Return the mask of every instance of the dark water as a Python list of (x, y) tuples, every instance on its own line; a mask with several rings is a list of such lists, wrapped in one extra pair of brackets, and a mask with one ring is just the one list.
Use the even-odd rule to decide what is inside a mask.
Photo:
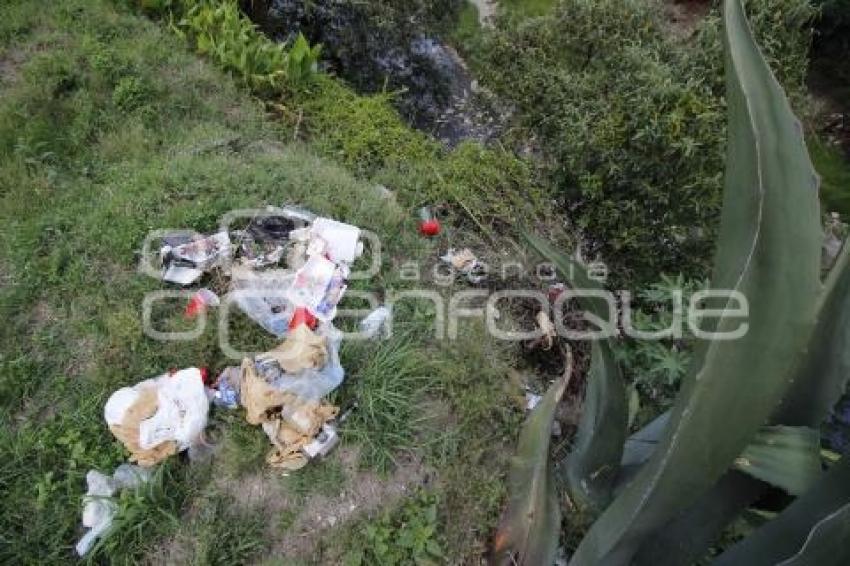
[(456, 51), (429, 33), (449, 21), (465, 0), (447, 0), (425, 3), (410, 2), (387, 8), (393, 2), (346, 2), (338, 0), (265, 0), (242, 2), (243, 11), (268, 35), (282, 42), (290, 41), (301, 32), (313, 43), (323, 44), (323, 63), (360, 92), (371, 93), (383, 91), (396, 92), (395, 105), (408, 123), (452, 146), (465, 139), (487, 141), (495, 137), (499, 130), (498, 111), (477, 92), (476, 83), (466, 65)]

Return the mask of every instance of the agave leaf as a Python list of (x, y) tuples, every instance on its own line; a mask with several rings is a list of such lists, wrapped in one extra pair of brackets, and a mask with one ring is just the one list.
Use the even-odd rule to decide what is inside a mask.
[(549, 457), (549, 449), (552, 425), (556, 408), (566, 388), (568, 377), (566, 375), (553, 385), (529, 416), (520, 433), (517, 452), (512, 461), (509, 482), (510, 499), (495, 537), (494, 553), (499, 563), (525, 565), (552, 564), (557, 551), (561, 515), (555, 488), (552, 463)]
[(847, 543), (850, 538), (850, 504), (846, 504), (817, 523), (810, 533), (804, 545), (797, 554), (782, 562), (778, 566), (809, 566), (813, 565), (822, 566), (846, 566), (850, 561), (850, 547)]
[(794, 426), (818, 427), (845, 390), (850, 373), (850, 245), (845, 244), (826, 280), (824, 291), (819, 302), (817, 324), (810, 340), (806, 361), (776, 414), (773, 422)]
[[(769, 426), (761, 429), (753, 441), (735, 461), (734, 470), (729, 472), (715, 485), (682, 514), (668, 523), (643, 544), (635, 560), (636, 564), (665, 566), (690, 564), (704, 552), (726, 524), (766, 492), (769, 483), (796, 495), (805, 491), (821, 477), (819, 434), (815, 429)], [(623, 471), (627, 472), (647, 459), (660, 435), (659, 421), (670, 413), (666, 413), (628, 439), (625, 449)]]
[(592, 345), (592, 354), (586, 394), (574, 445), (567, 459), (566, 468), (569, 489), (576, 503), (599, 510), (609, 503), (614, 482), (618, 475), (627, 427), (628, 410), (623, 378), (607, 341), (595, 341)]
[[(585, 267), (579, 262), (553, 247), (549, 242), (524, 231), (523, 236), (530, 246), (541, 255), (553, 263), (557, 270), (568, 282), (572, 288), (579, 290), (591, 290), (596, 291), (604, 289), (599, 282), (590, 277)], [(608, 321), (611, 317), (608, 306), (604, 300), (580, 295), (577, 299), (584, 310), (601, 320)]]
[[(724, 0), (726, 70), (729, 123), (723, 212), (712, 283), (713, 289), (738, 291), (749, 300), (748, 332), (737, 340), (701, 341), (674, 408), (665, 434), (654, 454), (590, 529), (576, 550), (572, 565), (628, 564), (645, 539), (692, 504), (722, 477), (762, 424), (766, 422), (790, 385), (791, 371), (798, 364), (814, 321), (815, 304), (819, 290), (820, 220), (816, 176), (807, 153), (799, 125), (782, 90), (754, 42), (740, 0)], [(717, 320), (716, 329), (729, 332), (740, 327), (741, 320), (724, 315)], [(732, 308), (737, 304), (729, 302), (720, 308)]]
[(845, 457), (822, 476), (812, 489), (799, 497), (775, 518), (721, 554), (713, 564), (714, 566), (763, 565), (785, 564), (789, 566), (812, 565), (848, 564), (850, 545), (846, 544), (850, 536), (850, 464), (850, 458)]
[(734, 463), (734, 468), (782, 489), (793, 495), (799, 495), (808, 490), (822, 474), (820, 455), (820, 435), (818, 430), (805, 427), (768, 426), (761, 429), (752, 441)]
[[(574, 446), (567, 458), (566, 475), (570, 493), (577, 503), (600, 511), (610, 500), (615, 480), (618, 474), (626, 436), (629, 407), (626, 397), (626, 386), (615, 358), (610, 340), (593, 341), (591, 362), (586, 395)], [(599, 283), (590, 278), (584, 266), (555, 249), (547, 242), (530, 234), (524, 234), (525, 238), (534, 249), (553, 263), (574, 289), (599, 291), (603, 289)], [(608, 304), (602, 299), (579, 295), (578, 300), (584, 310), (602, 321), (608, 321), (611, 317)]]
[(701, 495), (695, 504), (666, 524), (644, 542), (634, 560), (635, 566), (685, 566), (693, 564), (701, 557), (727, 524), (758, 499), (768, 488), (767, 484), (740, 472), (730, 470), (710, 490)]

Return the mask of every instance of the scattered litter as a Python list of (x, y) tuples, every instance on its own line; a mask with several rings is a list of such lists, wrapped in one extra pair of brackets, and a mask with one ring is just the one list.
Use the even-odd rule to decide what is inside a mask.
[(232, 366), (228, 366), (219, 375), (214, 384), (214, 390), (212, 399), (213, 405), (224, 407), (230, 409), (237, 409), (240, 403), (240, 393), (241, 387), (242, 371), (240, 367)]
[(464, 274), (471, 283), (476, 284), (481, 283), (486, 277), (486, 266), (480, 262), (473, 252), (467, 248), (457, 251), (451, 247), (444, 256), (439, 257), (443, 262), (449, 265), (458, 273)]
[[(165, 281), (176, 283), (184, 286), (192, 283), (199, 279), (204, 272), (216, 267), (220, 267), (231, 258), (230, 239), (227, 232), (220, 232), (210, 236), (193, 240), (174, 246), (167, 244), (160, 249), (160, 257), (164, 270), (163, 277)], [(184, 240), (182, 234), (179, 240), (171, 239), (172, 242)]]
[(185, 310), (184, 315), (187, 318), (194, 318), (200, 313), (205, 311), (210, 307), (216, 307), (220, 306), (220, 299), (216, 294), (208, 289), (204, 288), (196, 292), (191, 298)]
[[(261, 426), (272, 446), (266, 460), (271, 466), (287, 470), (298, 470), (312, 459), (325, 456), (340, 442), (335, 420), (339, 409), (322, 399), (341, 384), (345, 374), (338, 357), (342, 334), (331, 324), (346, 288), (351, 264), (362, 254), (361, 229), (293, 206), (269, 207), (253, 217), (245, 229), (198, 237), (187, 231), (163, 236), (160, 254), (163, 280), (187, 287), (215, 268), (231, 278), (228, 300), (233, 300), (245, 314), (270, 333), (283, 340), (279, 346), (253, 359), (245, 358), (240, 366), (225, 367), (208, 389), (206, 369), (190, 368), (165, 374), (113, 392), (103, 410), (110, 431), (130, 452), (129, 460), (144, 468), (122, 464), (111, 479), (93, 470), (87, 475), (88, 489), (82, 523), (90, 529), (77, 545), (77, 551), (82, 557), (111, 524), (119, 506), (111, 498), (119, 489), (137, 486), (148, 479), (148, 468), (185, 449), (192, 461), (209, 459), (217, 447), (205, 434), (210, 403), (229, 409), (244, 407), (247, 423)], [(218, 294), (204, 287), (193, 294), (183, 313), (189, 319), (221, 303)], [(377, 335), (390, 313), (384, 306), (364, 321), (366, 332)]]
[(317, 457), (325, 457), (339, 442), (339, 436), (335, 426), (328, 424), (323, 424), (321, 430), (313, 440), (302, 449), (305, 454), (309, 459), (313, 459)]
[(536, 321), (539, 329), (542, 333), (542, 341), (543, 349), (547, 350), (551, 349), (554, 343), (554, 339), (557, 337), (557, 330), (551, 319), (546, 311), (540, 310), (536, 316)]
[(111, 477), (92, 469), (85, 475), (88, 487), (84, 502), (82, 514), (82, 525), (89, 529), (76, 545), (76, 552), (80, 556), (87, 554), (94, 544), (111, 526), (118, 509), (117, 502), (111, 497), (118, 491), (124, 489), (133, 489), (149, 481), (151, 471), (134, 465), (120, 464)]
[(117, 390), (107, 401), (104, 411), (105, 419), (112, 434), (123, 443), (131, 453), (130, 460), (146, 467), (152, 466), (171, 455), (188, 448), (206, 426), (209, 401), (205, 392), (201, 371), (196, 368), (191, 368), (143, 381), (132, 387), (127, 387)]
[(312, 443), (324, 424), (336, 416), (338, 410), (331, 405), (322, 403), (317, 400), (308, 400), (271, 385), (258, 374), (251, 360), (245, 359), (242, 365), (242, 378), (241, 401), (246, 410), (246, 420), (253, 425), (261, 425), (273, 446), (266, 460), (271, 466), (292, 470), (302, 468), (310, 458), (300, 450)]
[(203, 275), (203, 271), (192, 267), (170, 264), (166, 269), (163, 275), (163, 280), (169, 282), (178, 284), (182, 286), (186, 286), (191, 284), (198, 280)]
[(526, 406), (526, 410), (531, 411), (539, 404), (543, 397), (530, 391), (525, 391)]
[(325, 256), (330, 260), (336, 263), (344, 262), (351, 264), (363, 253), (363, 244), (359, 241), (360, 235), (360, 229), (355, 226), (343, 223), (327, 218), (317, 218), (313, 223), (310, 231), (313, 241), (318, 243), (313, 245), (317, 247), (316, 252)]
[(315, 334), (306, 324), (301, 324), (290, 332), (285, 340), (281, 345), (257, 358), (257, 363), (276, 363), (280, 369), (287, 373), (294, 374), (306, 369), (314, 369), (324, 366), (327, 358), (326, 338)]
[(433, 214), (429, 207), (423, 207), (420, 211), (420, 221), (419, 230), (422, 235), (429, 237), (433, 237), (439, 234), (441, 230), (441, 227), (438, 219)]
[(340, 266), (322, 256), (314, 255), (295, 273), (295, 279), (289, 291), (287, 296), (294, 305), (308, 308), (313, 315), (324, 321), (329, 321), (336, 316), (336, 307), (346, 289), (345, 279), (348, 274), (344, 265)]
[(341, 333), (330, 325), (323, 325), (318, 328), (317, 335), (326, 338), (327, 361), (320, 367), (306, 367), (297, 372), (287, 372), (274, 357), (268, 357), (265, 353), (254, 360), (256, 369), (268, 384), (281, 391), (291, 393), (302, 399), (311, 400), (319, 400), (339, 386), (344, 378), (344, 370), (340, 364), (338, 352), (341, 341)]
[(290, 321), (295, 311), (294, 307), (286, 296), (286, 291), (291, 287), (295, 277), (292, 272), (281, 269), (268, 270), (257, 272), (246, 266), (234, 265), (231, 270), (231, 295), (239, 308), (250, 318), (268, 332), (281, 339), (286, 334)]
[(309, 461), (310, 457), (303, 449), (312, 443), (325, 424), (336, 416), (338, 408), (331, 405), (314, 401), (300, 403), (295, 403), (282, 407), (280, 413), (268, 418), (263, 424), (263, 429), (266, 433), (273, 446), (267, 457), (267, 461), (271, 466), (288, 470), (300, 469)]
[(239, 245), (240, 263), (256, 268), (263, 268), (279, 264), (283, 258), (287, 248), (292, 245), (291, 238), (292, 232), (302, 229), (316, 218), (314, 214), (301, 208), (289, 206), (281, 208), (268, 206), (262, 213), (255, 216), (251, 221), (246, 230), (233, 232)]
[(389, 307), (381, 306), (374, 310), (361, 321), (359, 326), (362, 336), (368, 339), (372, 339), (377, 338), (381, 333), (385, 337), (387, 336), (389, 327), (388, 323), (391, 316), (391, 311)]
[(318, 319), (310, 313), (310, 311), (304, 307), (297, 307), (295, 310), (289, 324), (289, 329), (293, 330), (299, 326), (305, 325), (312, 330), (315, 329), (318, 323)]

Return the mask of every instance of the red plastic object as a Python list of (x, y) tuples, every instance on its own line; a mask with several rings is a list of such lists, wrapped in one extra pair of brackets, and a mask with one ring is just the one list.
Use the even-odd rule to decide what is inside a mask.
[(432, 237), (438, 235), (440, 232), (441, 228), (438, 220), (434, 219), (421, 222), (419, 229), (420, 233), (428, 237)]
[(185, 318), (194, 318), (200, 312), (206, 308), (206, 304), (203, 299), (197, 295), (192, 296), (185, 309), (184, 314)]
[(208, 368), (204, 367), (203, 367), (199, 369), (201, 376), (202, 381), (205, 385), (209, 385), (209, 372)]
[(421, 234), (427, 237), (432, 237), (437, 235), (440, 233), (441, 227), (439, 222), (431, 211), (429, 207), (424, 207), (420, 209), (420, 221), (419, 230)]
[(299, 307), (295, 309), (292, 319), (290, 319), (289, 328), (291, 330), (305, 323), (310, 329), (315, 329), (318, 321), (314, 315), (305, 307)]

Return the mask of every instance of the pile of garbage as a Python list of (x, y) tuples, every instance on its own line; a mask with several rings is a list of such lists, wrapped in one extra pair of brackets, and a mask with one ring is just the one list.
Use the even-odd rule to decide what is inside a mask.
[[(342, 333), (333, 326), (338, 304), (344, 294), (352, 263), (362, 254), (361, 229), (293, 207), (270, 207), (252, 218), (246, 229), (193, 237), (184, 232), (164, 237), (160, 255), (163, 281), (184, 287), (197, 283), (204, 274), (216, 270), (229, 279), (229, 294), (239, 308), (262, 328), (283, 341), (274, 349), (223, 369), (211, 384), (205, 369), (194, 368), (172, 371), (114, 392), (105, 405), (104, 416), (111, 433), (124, 444), (137, 467), (121, 467), (122, 476), (136, 470), (133, 482), (121, 480), (112, 483), (98, 472), (90, 471), (90, 496), (85, 499), (84, 524), (92, 528), (77, 547), (82, 556), (111, 522), (116, 503), (104, 499), (120, 487), (146, 481), (146, 469), (177, 453), (203, 447), (210, 404), (228, 409), (244, 408), (247, 422), (261, 427), (272, 444), (266, 460), (271, 467), (297, 471), (314, 458), (326, 455), (339, 442), (336, 423), (338, 409), (323, 399), (341, 384), (345, 373), (338, 356)], [(195, 293), (184, 311), (188, 318), (221, 302), (215, 292), (204, 288)], [(368, 333), (375, 334), (389, 313), (382, 307), (363, 322)]]

